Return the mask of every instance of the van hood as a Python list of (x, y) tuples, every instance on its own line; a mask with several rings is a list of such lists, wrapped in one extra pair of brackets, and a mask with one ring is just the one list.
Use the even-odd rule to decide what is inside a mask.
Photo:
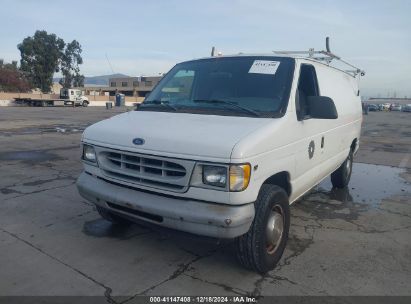
[[(237, 142), (260, 127), (270, 123), (271, 119), (230, 116), (204, 115), (196, 114), (142, 111), (130, 111), (99, 122), (87, 128), (83, 134), (83, 141), (88, 143), (117, 149), (175, 157), (206, 160), (223, 161), (230, 160), (232, 150)], [(141, 138), (145, 141), (143, 145), (136, 145), (132, 143), (134, 138)]]

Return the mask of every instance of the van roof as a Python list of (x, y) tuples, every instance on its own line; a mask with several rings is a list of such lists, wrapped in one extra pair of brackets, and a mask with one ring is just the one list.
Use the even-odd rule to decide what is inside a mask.
[(298, 60), (305, 60), (317, 63), (322, 65), (344, 73), (355, 78), (356, 76), (351, 73), (350, 72), (336, 67), (326, 63), (326, 62), (305, 56), (300, 55), (288, 54), (281, 54), (273, 52), (274, 53), (245, 53), (231, 54), (225, 55), (211, 56), (203, 57), (185, 61), (184, 62), (199, 60), (218, 58), (241, 57), (275, 57), (290, 58)]

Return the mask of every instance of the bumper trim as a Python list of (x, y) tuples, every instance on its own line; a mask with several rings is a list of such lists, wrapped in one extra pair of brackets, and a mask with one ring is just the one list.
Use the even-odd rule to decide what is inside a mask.
[[(93, 203), (107, 209), (126, 216), (158, 225), (195, 234), (218, 238), (234, 238), (246, 233), (248, 231), (254, 217), (254, 207), (253, 203), (239, 206), (210, 203), (184, 198), (168, 197), (135, 190), (112, 184), (83, 172), (77, 180), (77, 185), (79, 192), (84, 198)], [(138, 215), (140, 211), (141, 214), (145, 213), (164, 218), (162, 222), (154, 221)], [(132, 213), (126, 211), (133, 209), (139, 212)], [(114, 204), (116, 208), (110, 207), (110, 204)]]
[(163, 218), (161, 216), (155, 215), (137, 210), (127, 207), (122, 206), (117, 204), (109, 203), (111, 202), (106, 202), (107, 205), (112, 209), (114, 209), (118, 211), (122, 211), (121, 213), (131, 214), (136, 216), (138, 217), (142, 217), (150, 220), (153, 221), (161, 223), (163, 220)]

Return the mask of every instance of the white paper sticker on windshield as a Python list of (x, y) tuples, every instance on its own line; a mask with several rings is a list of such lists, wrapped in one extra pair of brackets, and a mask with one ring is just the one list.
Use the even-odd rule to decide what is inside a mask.
[(267, 74), (269, 74), (274, 75), (276, 72), (280, 63), (281, 62), (276, 61), (260, 60), (255, 60), (250, 69), (248, 73)]

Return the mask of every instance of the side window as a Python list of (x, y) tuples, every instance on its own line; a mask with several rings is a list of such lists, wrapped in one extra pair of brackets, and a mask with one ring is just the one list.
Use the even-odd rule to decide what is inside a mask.
[(300, 72), (296, 97), (296, 105), (297, 119), (302, 120), (310, 118), (310, 110), (309, 105), (307, 102), (307, 97), (312, 96), (319, 96), (318, 80), (317, 79), (316, 72), (314, 66), (307, 64), (301, 64)]
[(161, 99), (166, 101), (175, 100), (186, 100), (190, 99), (194, 77), (195, 77), (195, 72), (192, 70), (179, 70), (168, 82), (161, 90)]

